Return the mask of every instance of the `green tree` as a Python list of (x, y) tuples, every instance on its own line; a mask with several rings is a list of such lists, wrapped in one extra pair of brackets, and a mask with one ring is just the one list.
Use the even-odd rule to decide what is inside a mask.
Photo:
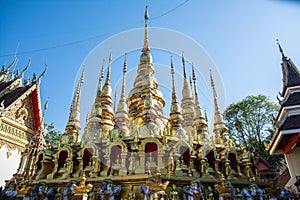
[(54, 127), (53, 123), (49, 124), (44, 123), (44, 126), (46, 130), (46, 134), (44, 135), (44, 139), (46, 143), (46, 144), (55, 145), (53, 144), (58, 144), (59, 139), (62, 133)]
[(228, 129), (228, 133), (232, 139), (233, 138), (237, 145), (244, 145), (249, 151), (253, 151), (255, 154), (259, 154), (265, 158), (273, 168), (277, 168), (281, 167), (282, 156), (270, 156), (265, 147), (265, 143), (269, 143), (274, 133), (275, 129), (271, 122), (272, 118), (277, 115), (279, 107), (278, 105), (270, 101), (266, 96), (262, 95), (256, 96), (248, 96), (239, 102), (230, 104), (226, 109), (224, 113), (224, 118), (226, 122)]

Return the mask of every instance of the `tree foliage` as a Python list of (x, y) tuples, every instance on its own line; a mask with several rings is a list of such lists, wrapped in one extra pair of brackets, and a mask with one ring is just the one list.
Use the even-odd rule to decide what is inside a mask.
[(270, 156), (268, 152), (266, 151), (264, 143), (269, 143), (272, 138), (275, 129), (272, 125), (271, 121), (273, 116), (277, 115), (279, 107), (278, 105), (270, 101), (266, 96), (262, 95), (256, 96), (249, 96), (245, 97), (241, 102), (233, 103), (227, 107), (224, 113), (224, 116), (230, 137), (234, 139), (237, 145), (241, 145), (245, 146), (248, 150), (260, 155), (264, 157), (269, 163), (272, 167), (276, 168), (280, 167), (278, 161), (281, 161), (282, 157), (274, 156)]
[(46, 124), (45, 122), (44, 126), (46, 130), (46, 134), (44, 135), (44, 139), (47, 145), (48, 144), (53, 145), (58, 143), (60, 137), (62, 133), (54, 127), (53, 123), (49, 124)]

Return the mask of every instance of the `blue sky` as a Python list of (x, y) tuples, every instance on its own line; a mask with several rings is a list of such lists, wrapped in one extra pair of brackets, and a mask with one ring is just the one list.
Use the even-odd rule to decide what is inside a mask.
[[(30, 57), (32, 65), (24, 77), (32, 76), (33, 72), (42, 73), (45, 61), (49, 68), (41, 84), (41, 99), (43, 103), (49, 97), (49, 107), (47, 111), (45, 121), (49, 123), (53, 122), (57, 129), (63, 130), (67, 121), (74, 86), (78, 72), (86, 56), (100, 43), (112, 36), (121, 32), (145, 26), (143, 18), (145, 5), (149, 5), (149, 26), (175, 30), (193, 39), (205, 49), (217, 67), (222, 78), (226, 94), (226, 105), (240, 100), (249, 95), (265, 94), (276, 102), (276, 96), (282, 87), (280, 61), (281, 57), (275, 42), (278, 38), (285, 51), (286, 55), (292, 59), (296, 65), (300, 66), (300, 4), (296, 1), (262, 0), (230, 0), (226, 1), (220, 0), (203, 1), (193, 0), (167, 0), (163, 1), (155, 0), (110, 1), (106, 0), (100, 1), (49, 1), (45, 0), (39, 1), (29, 0), (25, 1), (17, 0), (0, 0), (0, 64), (6, 64), (10, 63), (17, 48), (18, 63), (17, 68), (24, 69)], [(129, 66), (137, 66), (138, 56), (136, 60), (128, 59)], [(99, 55), (99, 71), (103, 57), (107, 59), (108, 51), (106, 55)], [(163, 64), (168, 65), (170, 56), (166, 55), (166, 60)], [(116, 81), (120, 77), (121, 71), (112, 75), (117, 76)], [(113, 64), (118, 65), (122, 59), (118, 58)], [(209, 113), (212, 108), (208, 104), (205, 108)], [(199, 100), (205, 102), (204, 96)]]

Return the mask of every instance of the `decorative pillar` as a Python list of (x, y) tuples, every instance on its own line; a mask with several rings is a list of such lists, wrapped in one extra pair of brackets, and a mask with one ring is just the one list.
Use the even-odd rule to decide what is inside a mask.
[(140, 165), (137, 166), (135, 171), (136, 175), (138, 173), (143, 173), (141, 174), (145, 173), (145, 152), (138, 152), (140, 159)]
[(121, 155), (121, 168), (119, 172), (119, 175), (127, 175), (126, 162), (127, 152), (122, 152)]

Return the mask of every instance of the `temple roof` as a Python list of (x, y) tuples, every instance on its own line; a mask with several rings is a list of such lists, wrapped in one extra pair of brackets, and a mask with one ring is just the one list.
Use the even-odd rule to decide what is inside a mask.
[(292, 94), (288, 96), (287, 100), (281, 105), (284, 106), (289, 106), (300, 105), (300, 91), (298, 92), (292, 93)]
[(4, 89), (10, 85), (12, 82), (13, 84), (13, 80), (6, 82), (0, 82), (0, 91), (4, 90)]
[[(0, 102), (4, 101), (4, 104), (5, 108), (9, 106), (14, 102), (28, 90), (31, 86), (29, 85), (26, 86), (17, 88), (14, 90), (6, 94), (2, 97), (0, 98)], [(1, 86), (5, 84), (6, 83), (1, 83), (0, 86), (1, 89)], [(0, 90), (6, 89), (4, 88)]]
[(287, 118), (283, 124), (280, 128), (281, 130), (285, 130), (296, 129), (300, 128), (300, 115), (294, 115), (287, 117)]
[(279, 50), (282, 56), (282, 64), (281, 62), (283, 77), (283, 84), (282, 95), (285, 95), (285, 92), (288, 87), (291, 87), (300, 85), (300, 73), (296, 66), (292, 61), (292, 60), (286, 57), (280, 44), (278, 43)]

